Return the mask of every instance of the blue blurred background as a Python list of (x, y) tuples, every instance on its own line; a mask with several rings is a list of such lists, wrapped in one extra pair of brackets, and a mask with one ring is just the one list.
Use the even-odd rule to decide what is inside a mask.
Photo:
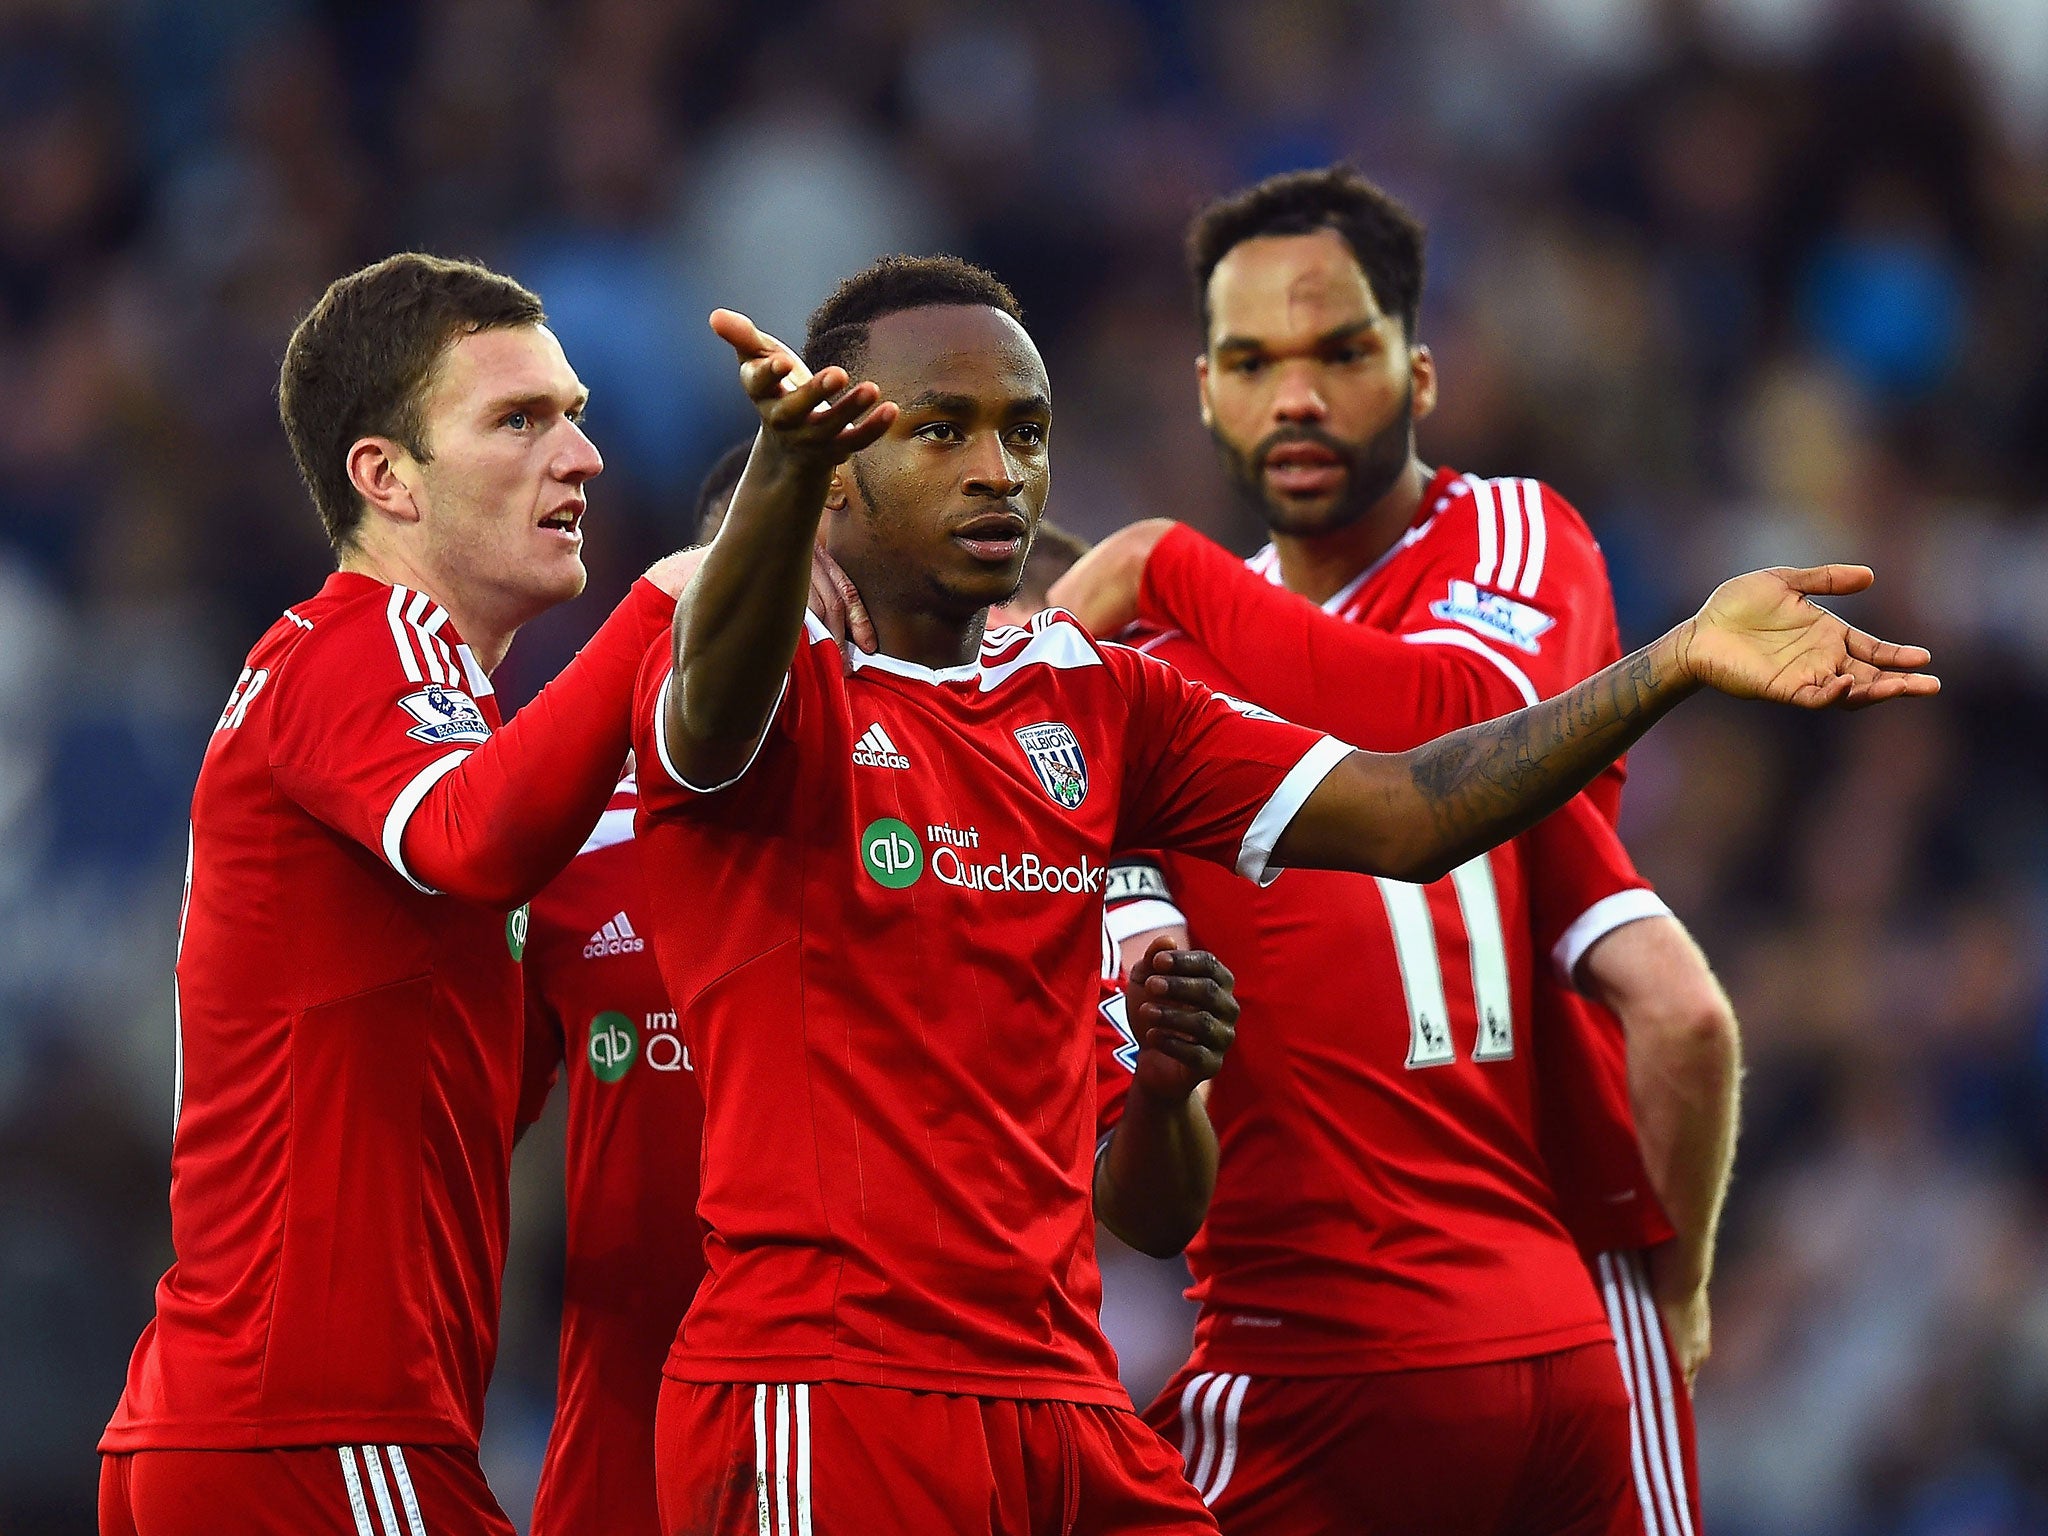
[[(947, 248), (990, 264), (1016, 287), (1049, 360), (1060, 409), (1054, 516), (1085, 534), (1168, 513), (1248, 550), (1258, 535), (1226, 498), (1192, 408), (1196, 333), (1177, 255), (1184, 219), (1202, 197), (1262, 173), (1349, 154), (1429, 219), (1431, 272), (1422, 325), (1445, 380), (1425, 456), (1484, 473), (1540, 474), (1583, 509), (1606, 545), (1630, 636), (1649, 636), (1737, 567), (1851, 555), (1882, 572), (1858, 619), (1933, 644), (1949, 689), (1936, 705), (1829, 723), (1696, 704), (1638, 750), (1625, 828), (1638, 857), (1721, 967), (1747, 1030), (1748, 1112), (1700, 1401), (1708, 1521), (1717, 1536), (2048, 1533), (2048, 1040), (2043, 933), (2048, 801), (2048, 4), (2041, 0), (1085, 0), (799, 0), (748, 7), (706, 0), (10, 1), (0, 5), (0, 1533), (90, 1531), (97, 1436), (166, 1262), (172, 960), (186, 803), (206, 735), (252, 638), (322, 579), (328, 555), (273, 416), (275, 369), (290, 326), (331, 277), (402, 246), (484, 257), (537, 287), (594, 398), (590, 426), (608, 460), (588, 526), (593, 592), (522, 636), (505, 673), (514, 699), (551, 675), (642, 563), (682, 541), (695, 475), (748, 418), (702, 313), (732, 303), (788, 335), (836, 278), (877, 252)], [(560, 1152), (544, 1132), (521, 1150), (518, 1227), (486, 1462), (504, 1503), (523, 1519), (549, 1418), (560, 1233)], [(1175, 1366), (1187, 1338), (1174, 1268), (1112, 1254), (1108, 1314), (1141, 1399)]]

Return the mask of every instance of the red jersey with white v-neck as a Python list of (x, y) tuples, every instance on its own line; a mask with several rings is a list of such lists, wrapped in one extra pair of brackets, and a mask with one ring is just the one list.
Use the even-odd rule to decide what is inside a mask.
[(668, 1358), (667, 1375), (682, 1382), (842, 1381), (990, 1396), (1126, 1403), (1100, 1323), (1092, 1202), (1102, 894), (1111, 850), (1130, 844), (1176, 846), (1262, 881), (1284, 827), (1348, 747), (1284, 722), (1255, 718), (1134, 650), (1097, 643), (1066, 613), (989, 634), (975, 663), (936, 671), (880, 657), (856, 657), (851, 677), (826, 631), (810, 619), (775, 714), (753, 759), (736, 781), (706, 793), (683, 785), (661, 735), (670, 669), (667, 645), (650, 653), (635, 709), (642, 806), (639, 828), (657, 952), (707, 1104), (701, 1194), (708, 1272)]
[(164, 1277), (102, 1450), (216, 1449), (363, 1441), (475, 1444), (495, 1343), (508, 1206), (507, 1174), (520, 1053), (521, 981), (507, 913), (431, 894), (376, 852), (400, 847), (408, 790), (439, 763), (484, 744), (501, 725), (494, 696), (443, 612), (425, 596), (340, 572), (312, 599), (289, 610), (253, 649), (209, 745), (194, 792), (191, 859), (177, 972), (180, 1060), (171, 1203), (176, 1262)]
[[(1566, 976), (1593, 941), (1622, 923), (1663, 910), (1588, 797), (1430, 887), (1305, 871), (1269, 893), (1235, 893), (1173, 856), (1158, 890), (1127, 875), (1121, 893), (1134, 908), (1172, 894), (1194, 939), (1233, 966), (1246, 1022), (1208, 1101), (1222, 1153), (1216, 1199), (1188, 1255), (1200, 1302), (1196, 1356), (1203, 1369), (1299, 1375), (1457, 1366), (1571, 1348), (1606, 1337), (1606, 1321), (1558, 1210), (1544, 1143), (1553, 1016), (1537, 1008), (1547, 972)], [(1515, 708), (1553, 674), (1576, 672), (1615, 643), (1597, 548), (1569, 508), (1544, 502), (1534, 482), (1488, 483), (1440, 473), (1414, 530), (1320, 612), (1276, 587), (1270, 549), (1243, 569), (1209, 546), (1199, 553), (1218, 573), (1187, 606), (1261, 632), (1270, 655), (1246, 646), (1218, 659), (1185, 633), (1158, 637), (1146, 649), (1262, 705), (1315, 709), (1314, 720), (1373, 750), (1400, 750), (1460, 723), (1464, 691)], [(1311, 647), (1277, 643), (1291, 624), (1313, 634), (1326, 697), (1294, 700)], [(1392, 679), (1397, 658), (1421, 679), (1426, 658), (1442, 658), (1435, 695)], [(1355, 627), (1364, 632), (1356, 656), (1342, 649)], [(1393, 654), (1369, 671), (1368, 645)]]
[[(1436, 470), (1411, 525), (1394, 547), (1319, 608), (1280, 587), (1275, 551), (1269, 547), (1244, 564), (1197, 534), (1178, 529), (1160, 544), (1146, 568), (1139, 610), (1148, 624), (1185, 631), (1228, 681), (1265, 706), (1373, 750), (1396, 751), (1560, 693), (1620, 657), (1611, 585), (1600, 548), (1577, 511), (1550, 486), (1528, 478), (1485, 479), (1446, 467)], [(1538, 1034), (1542, 1149), (1564, 1222), (1585, 1253), (1655, 1245), (1673, 1235), (1643, 1167), (1629, 1100), (1624, 1041), (1615, 1019), (1545, 975), (1537, 979), (1537, 1011), (1557, 1025)], [(1597, 778), (1584, 797), (1612, 823), (1617, 817), (1624, 773), (1619, 763)]]

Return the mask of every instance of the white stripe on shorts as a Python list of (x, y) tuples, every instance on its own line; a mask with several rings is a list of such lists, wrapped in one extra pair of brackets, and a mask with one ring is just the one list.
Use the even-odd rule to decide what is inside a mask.
[(1635, 1303), (1642, 1321), (1654, 1393), (1655, 1417), (1645, 1428), (1646, 1441), (1661, 1441), (1663, 1466), (1666, 1470), (1677, 1515), (1678, 1536), (1693, 1536), (1684, 1460), (1678, 1428), (1674, 1385), (1676, 1375), (1670, 1359), (1661, 1315), (1654, 1301), (1641, 1253), (1631, 1253), (1623, 1259), (1632, 1280)]
[(1188, 1474), (1190, 1482), (1199, 1490), (1206, 1485), (1215, 1462), (1217, 1452), (1216, 1417), (1218, 1404), (1230, 1382), (1230, 1376), (1218, 1374), (1210, 1383), (1201, 1396), (1200, 1407), (1199, 1455), (1194, 1467)]
[(401, 1447), (389, 1444), (386, 1449), (402, 1506), (405, 1512), (410, 1536), (427, 1536), (415, 1491)]
[(813, 1536), (812, 1517), (810, 1393), (810, 1384), (801, 1383), (795, 1386), (797, 1467), (796, 1477), (797, 1499), (797, 1536)]
[(1597, 1267), (1624, 1381), (1631, 1399), (1631, 1453), (1639, 1501), (1648, 1536), (1693, 1536), (1671, 1389), (1671, 1379), (1660, 1320), (1638, 1260), (1629, 1252), (1600, 1254)]
[(358, 1536), (376, 1536), (370, 1521), (368, 1510), (353, 1451), (350, 1447), (342, 1446), (338, 1450), (343, 1475)]
[(756, 1385), (753, 1410), (755, 1445), (755, 1483), (759, 1536), (772, 1536), (768, 1486), (768, 1444), (766, 1426), (766, 1384)]
[(1238, 1455), (1240, 1409), (1249, 1386), (1250, 1377), (1239, 1375), (1231, 1379), (1223, 1411), (1223, 1447), (1214, 1478), (1207, 1487), (1199, 1490), (1205, 1505), (1213, 1506), (1229, 1483)]
[(374, 1445), (362, 1445), (360, 1450), (369, 1479), (382, 1527), (387, 1536), (402, 1536), (379, 1452)]
[[(761, 1383), (754, 1388), (755, 1484), (758, 1536), (813, 1536), (811, 1389), (809, 1384)], [(767, 1403), (771, 1385), (774, 1392), (773, 1433), (770, 1437)], [(771, 1442), (774, 1459), (772, 1478), (769, 1463)]]
[(1192, 1377), (1184, 1389), (1180, 1400), (1179, 1411), (1183, 1432), (1181, 1451), (1184, 1473), (1191, 1477), (1195, 1462), (1198, 1434), (1196, 1418), (1192, 1410), (1196, 1396), (1213, 1378), (1213, 1373), (1203, 1372)]
[(777, 1536), (790, 1536), (789, 1464), (790, 1454), (790, 1392), (787, 1384), (777, 1384), (776, 1388), (775, 1427), (776, 1470), (775, 1477), (776, 1521)]

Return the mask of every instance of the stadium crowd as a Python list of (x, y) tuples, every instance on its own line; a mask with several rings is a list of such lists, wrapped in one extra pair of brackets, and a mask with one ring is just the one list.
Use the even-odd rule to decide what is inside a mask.
[[(698, 473), (749, 421), (703, 312), (730, 303), (788, 335), (839, 275), (880, 251), (952, 249), (1000, 272), (1022, 299), (1058, 390), (1062, 462), (1049, 513), (1091, 538), (1141, 516), (1174, 515), (1248, 550), (1257, 532), (1230, 499), (1193, 411), (1194, 323), (1178, 246), (1190, 206), (1237, 180), (1348, 155), (1430, 221), (1432, 268), (1421, 328), (1446, 382), (1422, 452), (1476, 471), (1540, 475), (1576, 502), (1605, 545), (1628, 639), (1658, 632), (1727, 570), (1857, 552), (1882, 578), (1856, 620), (1931, 643), (1948, 689), (1936, 704), (1824, 734), (1806, 717), (1699, 703), (1639, 748), (1623, 827), (1636, 858), (1716, 961), (1743, 1021), (1749, 1072), (1744, 1135), (1715, 1297), (1715, 1354), (1699, 1381), (1704, 1507), (1722, 1536), (2048, 1532), (2048, 782), (2039, 769), (2048, 644), (2048, 14), (2026, 1), (1460, 0), (1457, 4), (1056, 0), (1030, 8), (888, 0), (765, 8), (611, 0), (93, 5), (14, 4), (0, 20), (0, 1040), (0, 1531), (86, 1529), (96, 1469), (90, 1451), (169, 1250), (163, 1195), (172, 1067), (170, 972), (190, 784), (242, 650), (329, 560), (277, 426), (273, 389), (284, 336), (329, 278), (397, 248), (479, 256), (535, 287), (585, 382), (607, 470), (592, 495), (592, 594), (530, 627), (499, 679), (509, 703), (551, 677), (646, 561), (681, 541)], [(520, 1153), (520, 1216), (485, 1462), (507, 1510), (524, 1511), (549, 1417), (560, 1171), (543, 1138)], [(1178, 1366), (1187, 1333), (1173, 1266), (1116, 1258), (1106, 1313), (1140, 1403)]]

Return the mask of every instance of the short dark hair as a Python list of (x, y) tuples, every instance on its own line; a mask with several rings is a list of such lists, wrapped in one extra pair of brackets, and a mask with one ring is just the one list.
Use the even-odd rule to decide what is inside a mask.
[(1412, 212), (1346, 162), (1322, 168), (1278, 174), (1211, 203), (1197, 214), (1187, 234), (1187, 257), (1206, 345), (1210, 318), (1208, 284), (1217, 266), (1233, 248), (1253, 238), (1308, 234), (1329, 228), (1347, 243), (1384, 311), (1400, 317), (1406, 337), (1413, 342), (1424, 279), (1425, 227)]
[(726, 449), (705, 474), (699, 485), (694, 511), (695, 536), (699, 544), (708, 543), (715, 536), (729, 509), (731, 498), (746, 467), (755, 441), (749, 436), (734, 443)]
[(947, 306), (984, 306), (996, 309), (1022, 324), (1022, 310), (1011, 290), (992, 273), (959, 258), (944, 254), (931, 256), (887, 255), (840, 283), (809, 318), (803, 349), (804, 362), (814, 373), (835, 364), (857, 375), (864, 363), (870, 325), (883, 317), (913, 309)]
[(539, 298), (517, 282), (474, 262), (409, 252), (392, 256), (333, 282), (294, 330), (285, 350), (278, 391), (279, 413), (297, 465), (338, 555), (353, 546), (365, 510), (346, 470), (349, 447), (365, 436), (390, 436), (422, 463), (431, 457), (424, 430), (423, 395), (444, 352), (459, 336), (492, 329), (542, 324), (546, 318)]
[(1032, 605), (1043, 608), (1051, 587), (1089, 551), (1089, 542), (1047, 519), (1041, 518), (1022, 575), (1016, 601), (1028, 597)]

